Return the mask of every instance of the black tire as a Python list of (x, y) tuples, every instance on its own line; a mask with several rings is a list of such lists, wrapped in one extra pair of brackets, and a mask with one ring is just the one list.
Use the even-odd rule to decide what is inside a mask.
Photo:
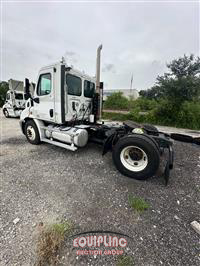
[[(154, 126), (150, 124), (143, 124), (143, 129), (147, 132), (145, 133), (150, 133), (152, 135), (158, 136), (159, 134), (159, 133), (158, 129)], [(155, 141), (157, 140), (152, 139), (152, 140), (157, 147), (157, 148), (159, 151), (159, 152), (161, 156), (164, 152), (164, 150), (160, 148), (157, 142)]]
[(3, 112), (4, 116), (7, 118), (9, 118), (9, 113), (7, 109), (5, 108), (4, 107)]
[[(119, 172), (126, 176), (139, 180), (144, 180), (155, 175), (159, 167), (160, 162), (160, 158), (159, 151), (154, 142), (148, 137), (144, 135), (138, 135), (134, 134), (136, 135), (128, 135), (120, 139), (116, 144), (113, 149), (112, 155), (114, 163)], [(137, 148), (131, 148), (129, 149), (133, 149), (133, 152), (131, 156), (135, 156), (134, 152), (136, 152), (136, 158), (139, 150), (139, 153), (143, 154), (142, 160), (140, 161), (144, 164), (144, 168), (140, 170), (134, 171), (135, 169), (132, 167), (137, 167), (139, 166), (135, 166), (136, 161), (134, 161), (134, 166), (130, 166), (132, 168), (131, 170), (126, 167), (125, 166), (124, 162), (120, 161), (122, 160), (126, 161), (128, 159), (122, 156), (124, 156), (123, 151), (129, 148), (129, 146), (133, 146)], [(129, 161), (133, 158), (129, 158), (130, 154), (128, 155)], [(145, 161), (145, 157), (147, 157), (146, 159)], [(133, 161), (130, 162), (133, 163)], [(144, 159), (144, 163), (143, 162)]]
[(40, 137), (38, 129), (34, 121), (32, 120), (28, 120), (25, 124), (25, 134), (28, 141), (32, 144), (36, 145), (40, 143)]

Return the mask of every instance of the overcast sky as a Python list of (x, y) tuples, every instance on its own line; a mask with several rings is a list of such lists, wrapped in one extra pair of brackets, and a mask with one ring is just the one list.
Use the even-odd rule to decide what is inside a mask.
[(7, 80), (11, 78), (22, 80), (27, 77), (36, 82), (38, 70), (43, 66), (60, 60), (64, 55), (68, 63), (78, 69), (83, 70), (90, 75), (95, 76), (96, 49), (99, 44), (103, 43), (102, 58), (102, 79), (107, 89), (126, 89), (130, 87), (131, 76), (133, 73), (133, 87), (139, 89), (147, 89), (155, 83), (157, 75), (162, 75), (166, 69), (165, 64), (174, 58), (187, 54), (193, 53), (199, 56), (199, 7), (197, 2), (179, 3), (157, 3), (153, 2), (143, 3), (56, 3), (50, 2), (48, 3), (14, 3), (3, 2), (2, 17), (3, 38), (2, 55), (3, 53), (2, 79)]

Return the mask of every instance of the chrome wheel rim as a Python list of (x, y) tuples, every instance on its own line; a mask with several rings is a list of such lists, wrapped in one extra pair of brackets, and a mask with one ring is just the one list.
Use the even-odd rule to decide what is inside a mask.
[(127, 146), (121, 151), (120, 156), (121, 163), (122, 163), (124, 167), (131, 171), (136, 172), (143, 171), (146, 167), (148, 163), (148, 157), (144, 150), (136, 146)]
[(31, 140), (33, 141), (33, 139), (34, 141), (36, 136), (34, 128), (32, 126), (28, 126), (27, 129), (27, 137)]
[(7, 110), (4, 110), (4, 114), (7, 118), (9, 115), (9, 114)]

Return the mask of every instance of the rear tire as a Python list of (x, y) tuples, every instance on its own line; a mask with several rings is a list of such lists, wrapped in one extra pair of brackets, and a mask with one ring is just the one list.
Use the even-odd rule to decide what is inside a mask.
[(9, 113), (7, 109), (5, 109), (7, 108), (3, 109), (3, 113), (6, 118), (9, 118)]
[(40, 142), (40, 137), (38, 129), (34, 121), (32, 120), (28, 120), (25, 124), (25, 134), (27, 139), (31, 144), (38, 145)]
[(159, 167), (160, 161), (160, 157), (158, 149), (155, 144), (150, 138), (143, 135), (127, 135), (119, 140), (116, 144), (113, 149), (113, 153), (112, 154), (114, 163), (119, 172), (126, 176), (139, 180), (144, 180), (154, 175), (157, 171)]

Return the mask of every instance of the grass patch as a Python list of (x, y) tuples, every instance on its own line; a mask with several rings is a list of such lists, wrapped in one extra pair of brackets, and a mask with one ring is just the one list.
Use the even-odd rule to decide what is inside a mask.
[(122, 122), (127, 120), (131, 120), (138, 123), (144, 123), (157, 124), (154, 122), (156, 122), (152, 117), (151, 113), (150, 112), (145, 114), (141, 114), (140, 112), (134, 111), (130, 111), (130, 112), (125, 114), (123, 113), (105, 112), (103, 112), (102, 118), (114, 121), (122, 121)]
[(145, 97), (140, 97), (136, 100), (130, 99), (125, 98), (122, 93), (113, 93), (112, 95), (107, 97), (106, 101), (104, 103), (104, 109), (116, 110), (125, 110), (130, 112), (125, 114), (119, 113), (113, 113), (103, 112), (103, 118), (105, 119), (121, 121), (127, 120), (131, 120), (140, 123), (146, 123), (182, 128), (186, 128), (190, 129), (199, 130), (200, 128), (200, 102), (197, 96), (197, 99), (183, 100), (179, 101), (179, 99), (175, 100), (173, 97), (170, 101), (167, 97), (160, 98), (157, 101), (153, 99), (148, 99)]
[(120, 266), (132, 266), (134, 265), (134, 261), (132, 256), (123, 255), (119, 255), (121, 256), (118, 256), (117, 264), (115, 265)]
[(38, 261), (36, 265), (38, 266), (51, 265), (57, 265), (59, 261), (59, 253), (62, 246), (64, 242), (65, 236), (66, 236), (73, 230), (73, 226), (70, 222), (66, 221), (65, 222), (59, 223), (55, 223), (50, 225), (42, 226), (39, 235), (38, 239), (37, 248)]
[(107, 119), (115, 121), (123, 121), (131, 119), (131, 118), (130, 114), (115, 113), (109, 112), (103, 112), (103, 116), (102, 114), (103, 119)]
[(149, 203), (144, 200), (144, 199), (132, 196), (133, 195), (129, 195), (128, 197), (128, 201), (131, 208), (135, 209), (136, 211), (141, 212), (146, 210), (150, 207)]

